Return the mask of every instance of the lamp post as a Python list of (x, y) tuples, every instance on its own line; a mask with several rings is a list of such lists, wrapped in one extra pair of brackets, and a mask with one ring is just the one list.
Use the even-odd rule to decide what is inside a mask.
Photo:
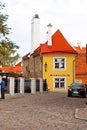
[(46, 73), (47, 71), (47, 63), (46, 61), (44, 65), (45, 71)]

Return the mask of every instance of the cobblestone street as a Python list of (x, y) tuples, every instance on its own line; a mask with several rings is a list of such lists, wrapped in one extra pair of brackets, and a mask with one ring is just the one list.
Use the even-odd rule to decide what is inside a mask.
[(20, 94), (16, 94), (15, 96), (6, 95), (6, 99), (4, 100), (0, 100), (0, 130), (66, 130), (87, 130), (87, 121), (85, 120), (76, 119), (75, 116), (75, 110), (79, 108), (86, 108), (87, 106), (86, 104), (87, 98), (68, 98), (66, 93), (48, 93), (44, 92), (46, 93), (39, 93), (33, 94), (27, 93), (23, 95)]

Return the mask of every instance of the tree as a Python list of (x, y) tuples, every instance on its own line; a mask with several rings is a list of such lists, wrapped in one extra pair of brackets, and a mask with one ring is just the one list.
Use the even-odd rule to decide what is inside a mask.
[(0, 44), (0, 64), (4, 66), (9, 66), (16, 63), (16, 62), (19, 58), (20, 57), (19, 54), (16, 53), (16, 49), (19, 49), (19, 46), (18, 46), (14, 43), (10, 41), (5, 41), (4, 39)]
[(2, 12), (1, 12), (5, 6), (5, 5), (0, 2), (0, 41), (2, 37), (4, 37), (10, 33), (11, 28), (8, 28), (6, 23), (8, 19), (8, 15), (2, 14)]
[(19, 46), (15, 44), (17, 43), (12, 42), (7, 36), (11, 33), (10, 32), (11, 28), (8, 28), (7, 22), (8, 18), (8, 15), (4, 14), (1, 13), (3, 12), (1, 12), (5, 6), (5, 4), (2, 4), (0, 1), (0, 64), (4, 66), (8, 66), (12, 64), (15, 64), (18, 60), (20, 57), (18, 53), (17, 54), (17, 49), (19, 49)]

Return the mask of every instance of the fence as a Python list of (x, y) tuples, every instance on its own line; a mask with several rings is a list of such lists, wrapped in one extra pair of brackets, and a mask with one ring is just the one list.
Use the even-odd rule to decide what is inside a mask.
[(46, 84), (46, 80), (44, 80), (41, 78), (38, 79), (32, 78), (28, 80), (27, 80), (23, 78), (19, 78), (9, 77), (5, 79), (6, 84), (5, 89), (5, 93), (10, 93), (12, 95), (16, 93), (33, 93), (46, 91), (47, 85)]
[[(28, 79), (30, 80), (25, 80), (24, 85), (25, 89), (25, 93), (32, 93), (30, 92), (34, 90), (31, 89), (33, 88), (31, 87), (36, 87), (32, 89), (35, 89), (34, 91), (39, 92), (41, 92), (46, 91), (47, 87), (46, 80), (42, 79), (42, 82), (41, 80), (41, 79)], [(34, 83), (35, 81), (34, 86), (32, 86), (31, 80), (32, 81), (35, 80)], [(42, 86), (41, 84), (42, 83)], [(42, 90), (41, 91), (41, 89), (42, 89)]]

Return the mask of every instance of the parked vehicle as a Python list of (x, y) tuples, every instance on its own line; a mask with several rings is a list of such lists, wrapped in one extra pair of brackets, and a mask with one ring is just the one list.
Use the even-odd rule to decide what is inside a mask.
[(77, 96), (79, 96), (85, 98), (86, 96), (86, 89), (84, 85), (85, 84), (79, 83), (73, 83), (69, 86), (68, 93), (68, 97)]

